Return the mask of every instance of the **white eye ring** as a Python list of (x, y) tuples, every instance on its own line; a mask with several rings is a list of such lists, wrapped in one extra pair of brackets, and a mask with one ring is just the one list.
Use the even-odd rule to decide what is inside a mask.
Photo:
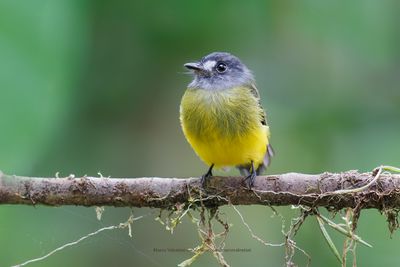
[(216, 68), (217, 72), (222, 73), (224, 73), (227, 69), (227, 65), (225, 63), (221, 62), (219, 64), (218, 62)]

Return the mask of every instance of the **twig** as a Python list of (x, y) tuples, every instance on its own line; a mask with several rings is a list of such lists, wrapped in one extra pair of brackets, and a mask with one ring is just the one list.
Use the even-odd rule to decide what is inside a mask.
[(17, 267), (24, 266), (31, 263), (41, 261), (49, 257), (55, 253), (65, 249), (65, 248), (76, 245), (84, 240), (100, 233), (107, 230), (121, 229), (128, 228), (129, 230), (129, 236), (131, 236), (131, 224), (135, 221), (140, 219), (144, 217), (145, 216), (134, 217), (131, 215), (125, 223), (121, 223), (117, 225), (110, 226), (101, 228), (94, 232), (88, 234), (82, 237), (77, 240), (63, 245), (53, 250), (44, 256), (33, 259), (23, 262), (23, 263), (12, 266), (13, 267)]

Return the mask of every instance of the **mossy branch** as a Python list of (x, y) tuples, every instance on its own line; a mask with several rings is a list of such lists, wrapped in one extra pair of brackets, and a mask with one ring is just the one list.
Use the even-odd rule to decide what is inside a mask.
[(339, 210), (346, 207), (359, 209), (372, 208), (383, 210), (400, 208), (400, 175), (382, 172), (382, 167), (375, 172), (361, 173), (352, 170), (340, 173), (305, 174), (295, 173), (290, 173), (257, 177), (253, 189), (249, 190), (243, 181), (243, 177), (211, 177), (205, 189), (201, 189), (199, 178), (178, 179), (174, 178), (137, 178), (133, 179), (125, 178), (84, 177), (76, 178), (72, 176), (61, 178), (48, 178), (25, 177), (0, 173), (0, 204), (48, 205), (52, 206), (67, 205), (92, 206), (120, 206), (165, 208), (172, 207), (178, 204), (190, 203), (194, 199), (200, 199), (205, 206), (219, 206), (228, 204), (237, 205), (274, 205), (278, 206), (291, 205), (301, 205), (313, 207), (325, 207), (331, 210)]

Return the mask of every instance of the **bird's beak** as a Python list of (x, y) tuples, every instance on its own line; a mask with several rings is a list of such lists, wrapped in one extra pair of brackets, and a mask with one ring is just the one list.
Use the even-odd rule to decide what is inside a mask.
[(206, 70), (204, 68), (202, 65), (202, 64), (196, 62), (194, 63), (188, 63), (184, 64), (184, 68), (185, 67), (188, 69), (201, 72)]

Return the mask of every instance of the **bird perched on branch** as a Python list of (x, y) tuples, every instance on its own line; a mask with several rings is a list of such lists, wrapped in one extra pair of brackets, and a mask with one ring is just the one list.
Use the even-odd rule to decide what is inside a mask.
[(194, 78), (188, 87), (182, 98), (180, 108), (180, 120), (185, 137), (196, 153), (209, 167), (208, 171), (202, 176), (201, 182), (204, 187), (207, 179), (211, 177), (213, 168), (236, 166), (245, 177), (250, 189), (253, 185), (255, 179), (269, 164), (273, 151), (269, 141), (270, 133), (265, 112), (260, 103), (260, 98), (252, 72), (236, 57), (226, 52), (214, 52), (204, 57), (199, 61), (183, 65), (193, 73)]

